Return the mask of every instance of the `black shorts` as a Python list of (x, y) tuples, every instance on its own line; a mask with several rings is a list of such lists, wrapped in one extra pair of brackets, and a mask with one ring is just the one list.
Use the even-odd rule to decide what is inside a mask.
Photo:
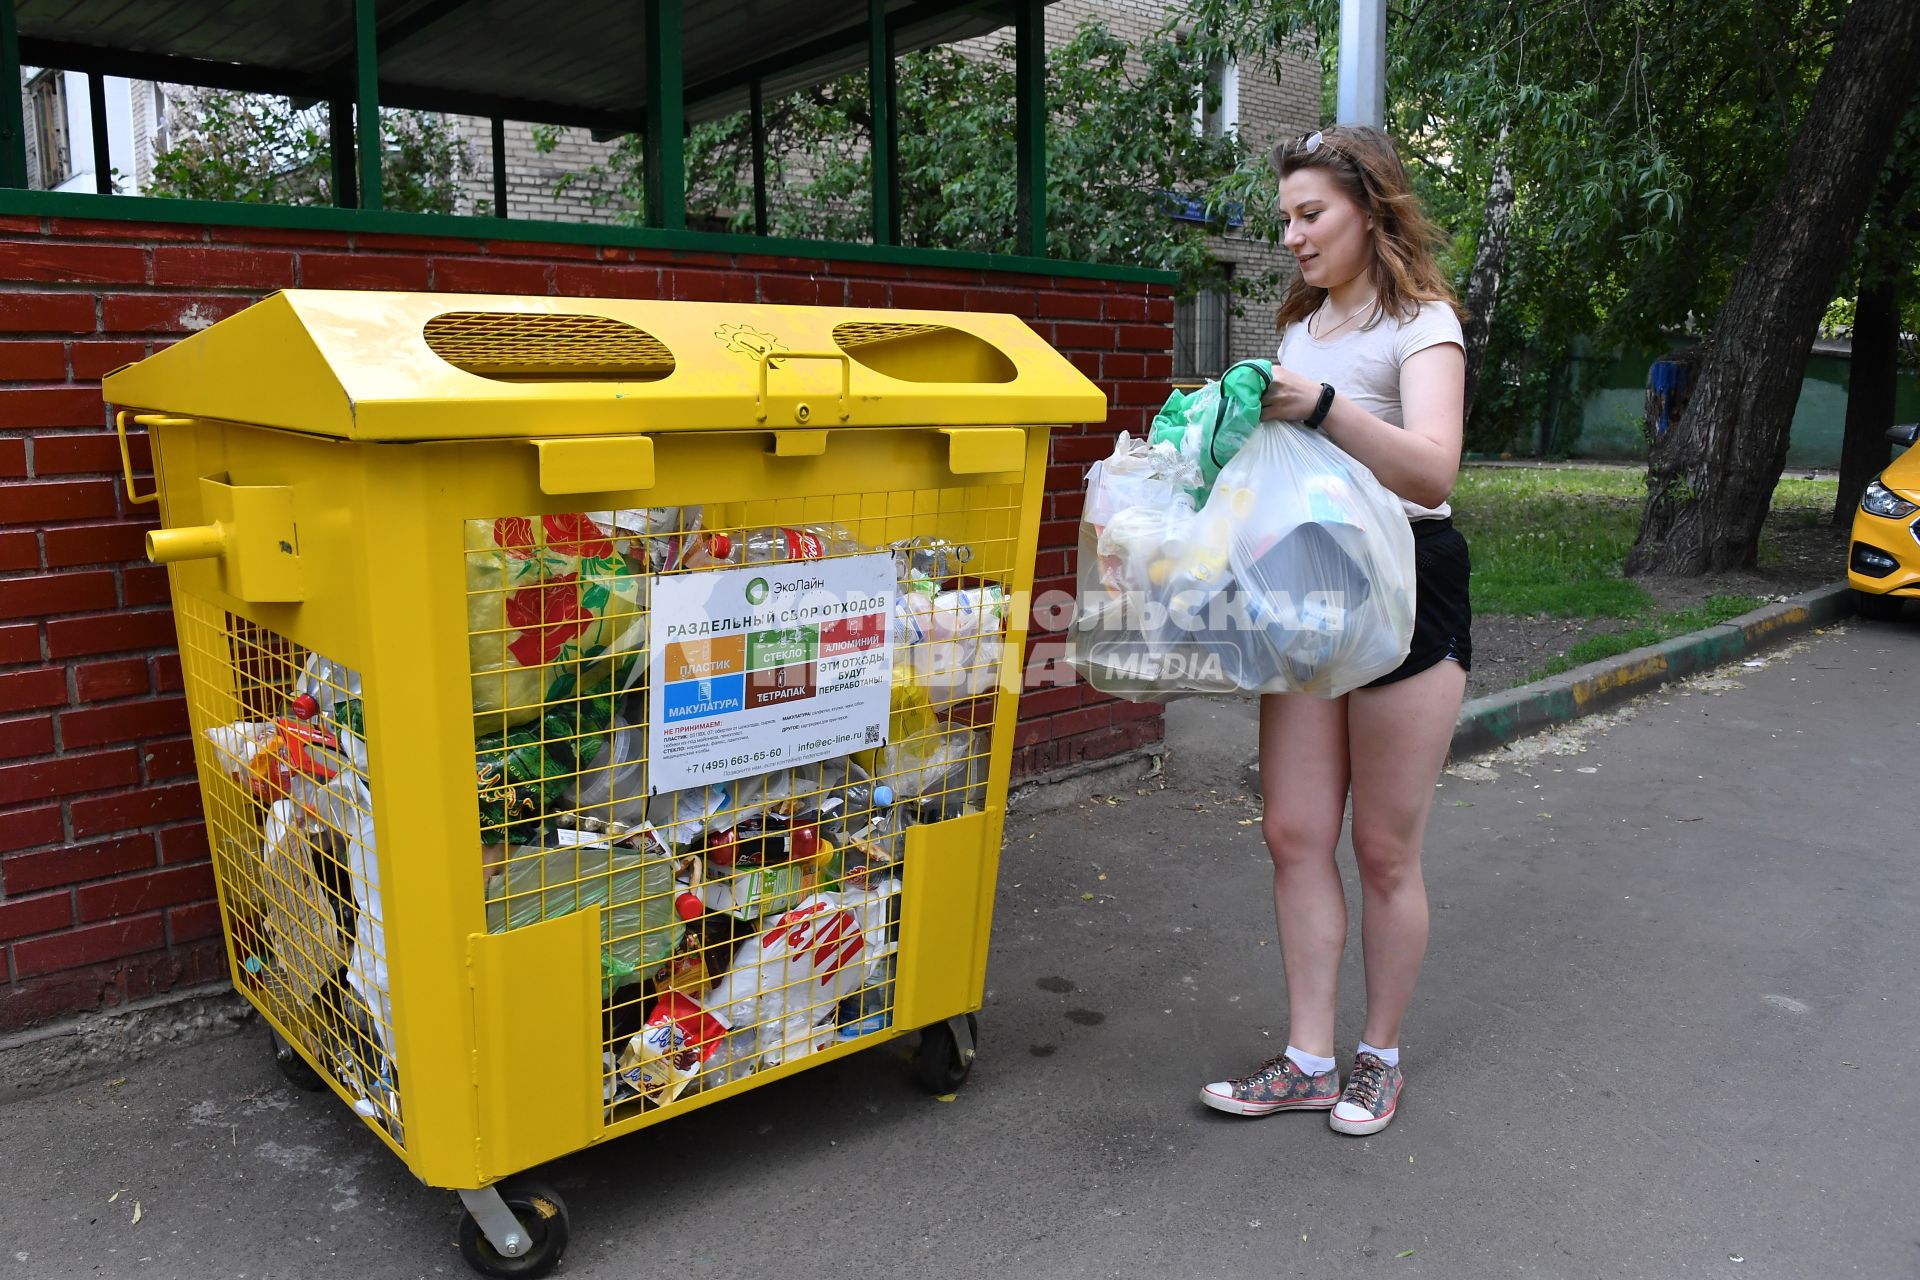
[(1364, 687), (1375, 687), (1390, 684), (1418, 674), (1451, 657), (1470, 671), (1471, 655), (1470, 557), (1467, 543), (1449, 518), (1414, 520), (1416, 580), (1415, 618), (1408, 657), (1399, 667)]

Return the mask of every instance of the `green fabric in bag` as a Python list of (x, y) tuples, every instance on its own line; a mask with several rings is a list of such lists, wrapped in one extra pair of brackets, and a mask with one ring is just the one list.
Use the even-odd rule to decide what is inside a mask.
[(1255, 358), (1231, 365), (1219, 379), (1191, 392), (1175, 391), (1154, 418), (1149, 435), (1149, 444), (1168, 443), (1201, 468), (1203, 485), (1189, 491), (1197, 508), (1203, 506), (1218, 474), (1259, 427), (1262, 397), (1272, 381), (1272, 362)]

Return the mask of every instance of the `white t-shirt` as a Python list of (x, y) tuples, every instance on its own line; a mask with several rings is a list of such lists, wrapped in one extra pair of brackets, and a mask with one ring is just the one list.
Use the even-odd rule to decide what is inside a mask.
[[(1409, 357), (1431, 346), (1450, 342), (1465, 349), (1461, 325), (1450, 304), (1429, 300), (1414, 318), (1404, 322), (1388, 316), (1369, 328), (1349, 329), (1325, 342), (1310, 335), (1306, 321), (1293, 322), (1283, 331), (1277, 362), (1314, 381), (1328, 383), (1356, 405), (1391, 425), (1405, 427), (1400, 390), (1400, 368)], [(1410, 521), (1448, 517), (1452, 509), (1446, 502), (1434, 509), (1401, 499)]]

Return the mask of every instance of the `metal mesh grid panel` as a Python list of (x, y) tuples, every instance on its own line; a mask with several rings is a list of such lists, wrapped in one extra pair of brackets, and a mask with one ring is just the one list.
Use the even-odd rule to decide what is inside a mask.
[(354, 1108), (397, 1147), (404, 1147), (400, 1074), (392, 1052), (393, 1026), (360, 678), (355, 671), (201, 599), (176, 596), (183, 664), (216, 877), (227, 922), (236, 986), (267, 1014)]
[[(602, 1076), (593, 1083), (609, 1123), (890, 1026), (899, 931), (901, 887), (913, 876), (904, 830), (977, 810), (985, 801), (994, 699), (1001, 676), (1019, 513), (1017, 488), (1005, 485), (863, 493), (671, 508), (469, 520), (465, 532), (476, 786), (488, 931), (500, 933), (594, 906), (602, 909)], [(845, 622), (655, 643), (652, 598), (765, 576), (780, 581), (780, 566), (841, 560), (884, 586)], [(650, 759), (650, 716), (676, 689), (718, 690), (735, 670), (744, 702), (778, 703), (786, 724), (667, 776), (667, 758)], [(804, 704), (854, 661), (865, 661), (884, 724), (867, 725), (856, 749), (822, 759), (797, 759), (811, 733)], [(687, 784), (687, 768), (712, 777)]]
[(546, 314), (503, 312), (447, 312), (428, 321), (423, 333), (428, 347), (443, 360), (467, 372), (497, 380), (584, 379), (659, 380), (672, 372), (675, 360), (667, 347), (657, 338), (636, 327), (608, 317), (578, 314)]
[(866, 345), (945, 330), (944, 325), (887, 322), (847, 322), (835, 326), (833, 333), (834, 340), (842, 349), (851, 349)]

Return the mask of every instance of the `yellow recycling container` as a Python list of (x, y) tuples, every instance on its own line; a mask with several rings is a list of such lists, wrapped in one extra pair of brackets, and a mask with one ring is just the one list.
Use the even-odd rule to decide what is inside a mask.
[(550, 1189), (501, 1181), (534, 1165), (911, 1032), (922, 1082), (944, 1093), (966, 1076), (983, 983), (1050, 426), (1104, 418), (1101, 393), (1018, 319), (1002, 315), (423, 294), (285, 291), (105, 379), (119, 424), (148, 430), (163, 521), (148, 550), (169, 572), (202, 789), (234, 982), (268, 1022), (288, 1076), (338, 1093), (423, 1182), (461, 1192), (465, 1256), (488, 1274), (543, 1275), (565, 1249), (566, 1210)]

